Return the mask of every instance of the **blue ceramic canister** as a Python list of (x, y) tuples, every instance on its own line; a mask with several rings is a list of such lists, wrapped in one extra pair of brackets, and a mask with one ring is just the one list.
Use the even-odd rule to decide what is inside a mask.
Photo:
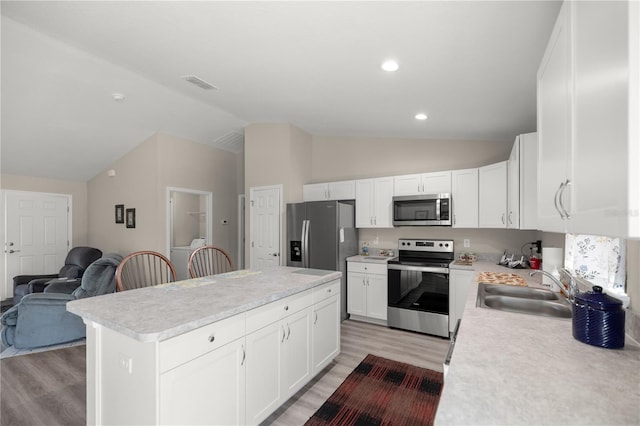
[(580, 341), (592, 345), (611, 349), (624, 348), (625, 336), (625, 311), (620, 300), (604, 293), (601, 286), (593, 286), (592, 291), (576, 294), (574, 303), (572, 323), (573, 337)]

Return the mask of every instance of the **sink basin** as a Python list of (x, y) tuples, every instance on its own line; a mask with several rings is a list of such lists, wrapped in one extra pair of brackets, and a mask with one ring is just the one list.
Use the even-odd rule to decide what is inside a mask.
[(363, 256), (363, 260), (386, 260), (391, 258), (392, 257), (382, 256)]
[(548, 290), (538, 288), (497, 285), (493, 285), (484, 283), (484, 292), (489, 295), (495, 295), (540, 300), (559, 300), (558, 294)]
[(476, 306), (483, 308), (492, 309), (502, 311), (557, 318), (562, 318), (567, 319), (572, 317), (572, 309), (570, 304), (555, 293), (548, 290), (525, 287), (518, 287), (480, 283), (478, 287), (477, 301)]

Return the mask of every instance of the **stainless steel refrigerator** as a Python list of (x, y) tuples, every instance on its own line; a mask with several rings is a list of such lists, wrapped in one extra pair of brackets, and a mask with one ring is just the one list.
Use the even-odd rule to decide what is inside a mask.
[(287, 204), (287, 266), (338, 271), (342, 271), (341, 286), (341, 319), (347, 319), (347, 294), (346, 287), (347, 271), (346, 258), (358, 254), (358, 232), (355, 226), (355, 201), (322, 201)]

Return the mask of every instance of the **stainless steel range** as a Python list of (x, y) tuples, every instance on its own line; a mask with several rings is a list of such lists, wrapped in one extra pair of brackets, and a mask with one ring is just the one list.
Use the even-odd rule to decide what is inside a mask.
[(449, 264), (454, 258), (453, 240), (400, 239), (398, 243), (398, 257), (388, 262), (388, 326), (392, 327), (445, 337), (449, 338)]

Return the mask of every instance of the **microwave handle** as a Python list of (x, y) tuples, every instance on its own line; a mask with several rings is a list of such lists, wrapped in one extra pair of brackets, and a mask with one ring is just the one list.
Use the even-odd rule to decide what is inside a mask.
[(441, 220), (441, 200), (439, 197), (436, 201), (436, 220)]

